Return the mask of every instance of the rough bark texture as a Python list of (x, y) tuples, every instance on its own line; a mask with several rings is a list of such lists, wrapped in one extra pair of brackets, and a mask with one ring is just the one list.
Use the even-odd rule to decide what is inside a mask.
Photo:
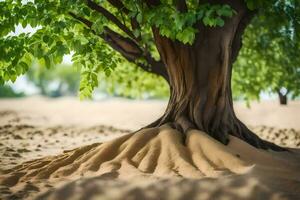
[[(131, 38), (125, 37), (105, 26), (104, 31), (102, 34), (98, 34), (93, 30), (91, 30), (94, 34), (99, 36), (104, 40), (106, 41), (108, 45), (118, 52), (127, 60), (134, 63), (145, 71), (161, 76), (168, 82), (169, 80), (167, 72), (165, 67), (162, 61), (157, 61), (150, 55), (149, 51), (143, 49), (133, 40)], [(86, 25), (90, 29), (94, 23), (82, 17), (78, 16), (71, 12), (68, 12), (70, 16)], [(145, 59), (147, 63), (148, 64), (137, 63), (136, 61), (141, 58)]]
[[(221, 4), (228, 4), (237, 12), (234, 16), (226, 19), (224, 27), (215, 27), (215, 28), (204, 26), (200, 21), (196, 26), (198, 32), (195, 41), (193, 45), (185, 45), (177, 41), (173, 41), (160, 35), (158, 29), (153, 28), (153, 33), (156, 45), (161, 57), (160, 61), (154, 60), (146, 49), (141, 48), (136, 41), (137, 40), (128, 28), (123, 25), (119, 20), (106, 10), (92, 1), (88, 1), (88, 6), (104, 15), (130, 37), (126, 37), (106, 27), (104, 32), (100, 36), (113, 48), (129, 61), (134, 63), (138, 58), (143, 58), (147, 61), (148, 65), (138, 63), (137, 65), (146, 71), (162, 76), (169, 83), (171, 96), (165, 114), (155, 122), (148, 126), (159, 126), (166, 123), (170, 123), (180, 131), (185, 132), (191, 128), (200, 130), (205, 132), (224, 144), (228, 143), (229, 134), (238, 137), (256, 147), (267, 149), (282, 150), (283, 149), (271, 143), (262, 140), (248, 129), (235, 115), (233, 107), (231, 87), (231, 80), (232, 64), (236, 59), (241, 46), (241, 40), (244, 30), (249, 23), (254, 13), (247, 8), (244, 0), (205, 0), (200, 3)], [(176, 0), (176, 7), (179, 12), (186, 12), (187, 8), (185, 0)], [(110, 0), (111, 5), (121, 10), (126, 14), (128, 10), (120, 9), (124, 7), (120, 1)], [(86, 26), (91, 27), (92, 22), (70, 13), (71, 16), (85, 24)], [(160, 4), (160, 0), (145, 0), (147, 6), (156, 6)], [(133, 17), (133, 30), (137, 27), (136, 21)]]
[(217, 27), (213, 28), (204, 26), (200, 22), (197, 26), (199, 32), (193, 45), (185, 45), (177, 41), (173, 41), (160, 35), (157, 29), (153, 27), (153, 32), (156, 44), (162, 59), (167, 68), (169, 78), (171, 94), (168, 106), (164, 116), (149, 126), (157, 126), (169, 122), (173, 122), (174, 126), (185, 133), (189, 128), (198, 129), (207, 133), (224, 144), (228, 144), (228, 134), (239, 137), (254, 146), (259, 148), (280, 150), (281, 148), (260, 139), (245, 126), (236, 116), (234, 112), (231, 91), (231, 78), (232, 64), (235, 60), (241, 47), (241, 38), (244, 30), (254, 13), (249, 11), (244, 2), (240, 0), (228, 1), (220, 0), (222, 1), (212, 1), (209, 3), (225, 3), (230, 5), (237, 13), (231, 18), (226, 20), (224, 27)]

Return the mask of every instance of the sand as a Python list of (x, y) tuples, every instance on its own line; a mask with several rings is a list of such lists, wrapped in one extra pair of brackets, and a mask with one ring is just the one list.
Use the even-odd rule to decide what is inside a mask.
[[(99, 102), (79, 102), (71, 98), (52, 100), (38, 97), (15, 100), (0, 100), (0, 148), (1, 152), (0, 167), (1, 171), (0, 182), (0, 199), (161, 199), (300, 199), (300, 175), (299, 171), (300, 163), (299, 150), (294, 149), (289, 152), (269, 152), (256, 149), (234, 137), (230, 138), (229, 146), (224, 146), (202, 132), (195, 130), (190, 130), (185, 140), (179, 132), (166, 125), (160, 128), (143, 130), (135, 134), (131, 132), (155, 119), (163, 110), (166, 102), (156, 101), (131, 101), (116, 99)], [(299, 124), (300, 102), (293, 102), (287, 107), (278, 106), (276, 102), (263, 102), (259, 104), (254, 104), (251, 111), (241, 104), (236, 104), (238, 115), (259, 135), (268, 140), (289, 148), (300, 148), (300, 137)]]

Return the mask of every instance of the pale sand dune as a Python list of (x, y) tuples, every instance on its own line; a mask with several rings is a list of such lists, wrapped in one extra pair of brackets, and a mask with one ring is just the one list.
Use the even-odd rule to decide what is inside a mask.
[[(191, 130), (184, 141), (181, 135), (175, 130), (168, 126), (141, 131), (136, 134), (130, 134), (126, 131), (98, 125), (105, 124), (106, 117), (110, 120), (108, 125), (115, 123), (121, 128), (135, 129), (139, 126), (145, 125), (152, 118), (159, 116), (157, 111), (163, 110), (164, 105), (160, 102), (151, 102), (149, 106), (141, 102), (135, 104), (129, 101), (123, 101), (118, 100), (98, 103), (90, 102), (79, 103), (71, 99), (53, 100), (48, 100), (37, 98), (10, 101), (8, 100), (0, 101), (0, 137), (1, 141), (0, 148), (4, 153), (1, 160), (1, 165), (17, 166), (12, 170), (4, 170), (8, 167), (1, 167), (3, 171), (0, 180), (0, 198), (11, 199), (112, 199), (300, 199), (300, 154), (285, 152), (277, 153), (258, 150), (232, 136), (229, 145), (225, 146), (199, 131)], [(285, 146), (300, 147), (300, 135), (298, 130), (270, 128), (261, 126), (253, 128), (259, 131), (264, 138)], [(279, 114), (290, 113), (284, 125), (279, 127), (291, 127), (298, 129), (297, 124), (289, 121), (298, 121), (296, 110), (300, 107), (294, 106), (292, 112), (287, 109), (276, 111), (276, 104), (273, 103), (273, 110)], [(62, 151), (62, 147), (67, 149), (79, 146), (83, 147), (54, 156), (44, 156), (57, 154)], [(23, 161), (39, 157), (45, 157), (34, 161), (29, 161), (21, 165), (16, 165)], [(257, 116), (252, 125), (261, 125)], [(274, 121), (272, 126), (276, 125), (280, 121)], [(121, 138), (110, 140), (122, 134)], [(11, 162), (9, 158), (13, 158), (19, 156)], [(8, 147), (13, 150), (7, 152)], [(266, 124), (271, 123), (265, 119)], [(266, 109), (265, 105), (261, 108)]]

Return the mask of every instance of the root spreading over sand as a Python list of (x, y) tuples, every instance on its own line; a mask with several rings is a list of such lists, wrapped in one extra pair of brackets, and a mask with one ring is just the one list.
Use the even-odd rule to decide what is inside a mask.
[(202, 132), (194, 130), (188, 132), (186, 141), (182, 141), (182, 134), (166, 125), (159, 128), (144, 129), (136, 133), (129, 134), (105, 143), (97, 143), (66, 152), (58, 156), (50, 157), (27, 162), (5, 172), (10, 173), (7, 179), (2, 180), (4, 185), (13, 186), (19, 183), (29, 181), (33, 179), (47, 179), (51, 180), (70, 176), (74, 177), (98, 175), (117, 171), (127, 176), (131, 173), (145, 173), (160, 176), (180, 176), (190, 178), (215, 177), (226, 172), (243, 173), (249, 170), (253, 165), (244, 161), (238, 153), (223, 145)]
[[(35, 99), (5, 100), (0, 101), (0, 199), (8, 200), (23, 199), (59, 200), (90, 199), (127, 200), (156, 200), (160, 199), (181, 200), (197, 200), (232, 199), (236, 200), (271, 199), (276, 200), (289, 199), (293, 200), (300, 199), (300, 151), (295, 149), (285, 152), (276, 152), (259, 150), (234, 137), (230, 137), (230, 142), (226, 147), (199, 130), (191, 130), (185, 137), (177, 131), (165, 125), (159, 128), (145, 129), (133, 134), (128, 130), (121, 130), (115, 128), (130, 129), (135, 129), (156, 118), (155, 111), (160, 114), (163, 110), (158, 109), (156, 104), (119, 102), (82, 103), (69, 99), (51, 100)], [(241, 114), (247, 114), (243, 120), (253, 125), (252, 130), (264, 139), (289, 148), (300, 148), (300, 135), (298, 119), (300, 104), (296, 102), (288, 107), (280, 107), (267, 103), (256, 107), (256, 111), (249, 116), (249, 110), (244, 110)], [(159, 108), (164, 107), (158, 104)]]
[(127, 179), (140, 177), (163, 178), (169, 178), (180, 177), (192, 179), (228, 176), (253, 173), (257, 174), (272, 173), (276, 172), (278, 177), (293, 174), (295, 181), (300, 181), (300, 174), (295, 173), (299, 164), (294, 160), (282, 157), (283, 154), (290, 154), (287, 152), (279, 153), (275, 156), (268, 152), (259, 150), (240, 140), (232, 136), (229, 145), (225, 146), (212, 138), (203, 132), (196, 130), (192, 130), (188, 131), (185, 140), (181, 133), (167, 125), (164, 125), (158, 128), (153, 128), (143, 129), (135, 133), (128, 134), (111, 141), (84, 146), (70, 151), (65, 151), (62, 155), (48, 157), (26, 162), (11, 169), (4, 171), (4, 175), (0, 177), (1, 184), (7, 189), (9, 188), (18, 198), (29, 197), (30, 191), (34, 193), (40, 192), (64, 182), (86, 178), (109, 176), (113, 176), (113, 178)]

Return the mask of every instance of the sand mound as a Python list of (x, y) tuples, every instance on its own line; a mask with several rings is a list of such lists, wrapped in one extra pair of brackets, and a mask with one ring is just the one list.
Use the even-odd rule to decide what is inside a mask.
[[(10, 190), (17, 198), (32, 197), (31, 192), (34, 196), (38, 192), (42, 192), (54, 186), (57, 187), (62, 183), (83, 178), (100, 177), (106, 176), (107, 177), (127, 180), (131, 178), (143, 179), (147, 178), (154, 179), (181, 177), (192, 179), (227, 176), (253, 173), (263, 175), (266, 171), (275, 172), (277, 177), (291, 175), (296, 182), (300, 180), (300, 176), (296, 169), (300, 166), (296, 159), (288, 159), (289, 157), (293, 158), (296, 156), (292, 156), (282, 158), (282, 155), (288, 153), (277, 153), (273, 155), (265, 151), (261, 151), (234, 137), (231, 137), (229, 145), (225, 146), (212, 138), (203, 132), (195, 130), (190, 130), (187, 134), (185, 141), (183, 141), (182, 134), (168, 126), (164, 125), (159, 128), (142, 129), (141, 131), (123, 136), (114, 140), (103, 143), (97, 143), (72, 150), (57, 156), (53, 156), (26, 162), (11, 169), (3, 172), (6, 174), (0, 177), (0, 181), (3, 191), (9, 193)], [(63, 186), (64, 190), (72, 186)]]
[[(299, 153), (283, 152), (268, 152), (255, 149), (236, 138), (231, 137), (229, 146), (222, 145), (201, 132), (190, 132), (185, 140), (180, 133), (166, 127), (154, 130), (148, 130), (142, 134), (125, 135), (132, 131), (113, 128), (136, 129), (157, 118), (164, 108), (161, 102), (152, 103), (123, 101), (81, 102), (72, 99), (60, 99), (28, 98), (16, 100), (0, 100), (0, 174), (2, 170), (0, 189), (0, 199), (54, 199), (58, 200), (89, 199), (111, 199), (115, 200), (134, 199), (173, 199), (187, 200), (198, 199), (252, 199), (300, 199)], [(277, 103), (267, 103), (252, 106), (252, 110), (244, 109), (236, 109), (246, 123), (254, 125), (251, 129), (261, 137), (282, 146), (300, 148), (300, 135), (298, 119), (299, 101), (284, 107), (276, 107)], [(124, 135), (123, 139), (111, 140)], [(101, 161), (99, 154), (105, 155)], [(115, 127), (98, 125), (100, 124), (110, 125)], [(65, 149), (75, 149), (69, 152)], [(137, 147), (133, 148), (134, 143)]]

